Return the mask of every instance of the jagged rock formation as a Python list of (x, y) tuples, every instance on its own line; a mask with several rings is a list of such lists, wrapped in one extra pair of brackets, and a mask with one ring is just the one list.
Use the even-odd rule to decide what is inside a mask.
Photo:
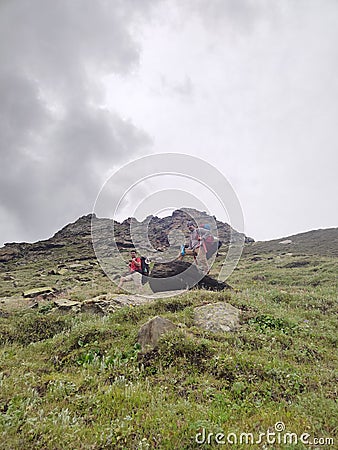
[[(234, 230), (227, 224), (217, 220), (206, 213), (190, 209), (181, 209), (173, 212), (171, 216), (161, 218), (154, 216), (147, 217), (144, 221), (140, 222), (133, 218), (129, 218), (120, 223), (111, 219), (103, 218), (97, 218), (95, 214), (90, 214), (81, 217), (73, 223), (68, 224), (49, 239), (33, 243), (6, 243), (4, 247), (0, 249), (0, 264), (15, 262), (22, 263), (35, 261), (51, 257), (61, 263), (66, 261), (75, 260), (81, 261), (95, 258), (92, 240), (94, 239), (95, 249), (102, 255), (111, 255), (115, 242), (119, 250), (133, 248), (136, 241), (140, 240), (141, 246), (146, 253), (164, 250), (169, 247), (169, 238), (171, 234), (178, 230), (184, 233), (185, 237), (188, 238), (189, 233), (186, 227), (186, 222), (193, 217), (199, 223), (217, 223), (217, 232), (220, 240), (227, 244), (231, 238), (245, 239), (247, 243), (253, 240)], [(145, 242), (144, 237), (145, 229), (149, 242)]]

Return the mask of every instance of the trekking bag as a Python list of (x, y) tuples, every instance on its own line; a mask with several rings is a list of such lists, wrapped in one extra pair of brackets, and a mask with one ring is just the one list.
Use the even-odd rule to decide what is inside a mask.
[[(203, 244), (208, 260), (215, 252), (215, 240), (214, 236), (210, 233), (210, 225), (206, 224), (207, 225), (203, 225), (203, 228), (209, 230), (209, 234), (203, 238)], [(202, 237), (200, 233), (199, 234), (199, 238), (201, 239)]]
[(204, 240), (204, 247), (206, 254), (207, 259), (210, 259), (218, 250), (222, 245), (222, 241), (215, 237), (211, 234), (211, 228), (210, 224), (206, 224), (202, 225), (202, 227), (210, 232), (210, 234), (205, 237)]
[(148, 262), (148, 258), (141, 256), (141, 268), (142, 280), (142, 284), (144, 284), (148, 281), (147, 278), (149, 276), (150, 270), (150, 266)]
[(206, 245), (207, 249), (206, 254), (207, 259), (211, 258), (218, 250), (222, 245), (223, 244), (222, 241), (218, 240), (212, 240), (214, 241)]

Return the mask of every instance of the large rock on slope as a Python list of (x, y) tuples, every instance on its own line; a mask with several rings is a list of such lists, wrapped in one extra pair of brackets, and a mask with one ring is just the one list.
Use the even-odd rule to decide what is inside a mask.
[(196, 286), (202, 288), (215, 291), (219, 291), (231, 288), (227, 283), (219, 282), (213, 278), (207, 275), (203, 276), (196, 266), (185, 261), (176, 260), (169, 263), (155, 263), (150, 275), (148, 278), (149, 284), (153, 292), (159, 292), (190, 289)]
[(197, 327), (213, 332), (224, 332), (235, 331), (240, 325), (240, 310), (229, 304), (224, 302), (220, 302), (216, 303), (209, 304), (199, 307), (195, 308), (194, 315), (194, 322)]
[(173, 330), (177, 327), (174, 323), (167, 319), (163, 318), (159, 316), (156, 316), (144, 324), (140, 329), (138, 335), (138, 342), (141, 346), (143, 351), (148, 348), (152, 348), (156, 346), (161, 335), (168, 332)]

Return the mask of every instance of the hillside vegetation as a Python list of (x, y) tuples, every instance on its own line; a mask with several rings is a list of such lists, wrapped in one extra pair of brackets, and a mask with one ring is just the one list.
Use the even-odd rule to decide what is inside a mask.
[[(336, 286), (337, 258), (262, 254), (258, 257), (244, 257), (229, 280), (236, 291), (221, 293), (194, 290), (177, 297), (156, 300), (143, 306), (123, 308), (108, 316), (50, 313), (52, 300), (41, 301), (36, 309), (3, 309), (1, 318), (0, 379), (0, 409), (1, 449), (143, 449), (147, 448), (180, 449), (201, 448), (202, 444), (196, 442), (196, 433), (254, 433), (256, 439), (261, 431), (273, 430), (276, 422), (284, 422), (287, 431), (319, 438), (334, 437), (338, 420), (336, 404), (337, 368)], [(192, 316), (194, 306), (225, 300), (242, 310), (242, 326), (237, 332), (213, 334), (193, 327)], [(70, 292), (70, 297), (81, 299), (111, 290), (112, 286), (92, 260), (81, 266), (75, 267), (64, 274), (47, 275), (57, 286), (70, 284), (75, 272), (79, 280)], [(13, 295), (18, 301), (17, 308), (29, 299), (19, 300), (17, 290), (34, 283), (55, 266), (55, 261), (48, 260), (20, 267), (11, 272), (18, 286), (3, 272), (2, 295)], [(146, 353), (141, 352), (136, 340), (139, 327), (154, 315), (161, 315), (180, 325), (178, 330), (163, 336), (157, 348)], [(295, 445), (276, 444), (270, 448), (310, 448), (299, 442)], [(213, 440), (202, 448), (217, 446)], [(237, 443), (236, 448), (246, 448), (245, 444)], [(224, 448), (234, 448), (229, 442)], [(258, 443), (251, 448), (262, 448)], [(217, 272), (217, 262), (212, 271)]]

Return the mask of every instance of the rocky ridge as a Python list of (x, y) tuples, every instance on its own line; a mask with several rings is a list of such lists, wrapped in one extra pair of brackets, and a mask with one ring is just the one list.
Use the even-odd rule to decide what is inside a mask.
[[(57, 258), (61, 253), (64, 261), (77, 260), (83, 261), (95, 258), (92, 241), (92, 228), (96, 248), (102, 254), (111, 252), (113, 240), (116, 244), (119, 250), (134, 248), (133, 240), (138, 239), (138, 229), (143, 234), (146, 226), (148, 234), (149, 243), (145, 243), (143, 249), (148, 252), (164, 251), (169, 245), (170, 234), (176, 231), (182, 231), (188, 239), (188, 233), (185, 222), (193, 217), (200, 223), (217, 223), (217, 231), (219, 239), (228, 244), (231, 239), (244, 239), (247, 244), (254, 241), (233, 229), (227, 224), (220, 221), (204, 212), (186, 208), (174, 211), (171, 216), (161, 218), (154, 216), (147, 217), (144, 221), (140, 222), (133, 218), (129, 218), (120, 223), (111, 219), (99, 218), (94, 214), (89, 214), (81, 217), (73, 223), (67, 225), (48, 239), (32, 243), (6, 243), (0, 250), (0, 264), (15, 262), (22, 263), (50, 257)], [(133, 239), (130, 231), (132, 226), (133, 232)]]

